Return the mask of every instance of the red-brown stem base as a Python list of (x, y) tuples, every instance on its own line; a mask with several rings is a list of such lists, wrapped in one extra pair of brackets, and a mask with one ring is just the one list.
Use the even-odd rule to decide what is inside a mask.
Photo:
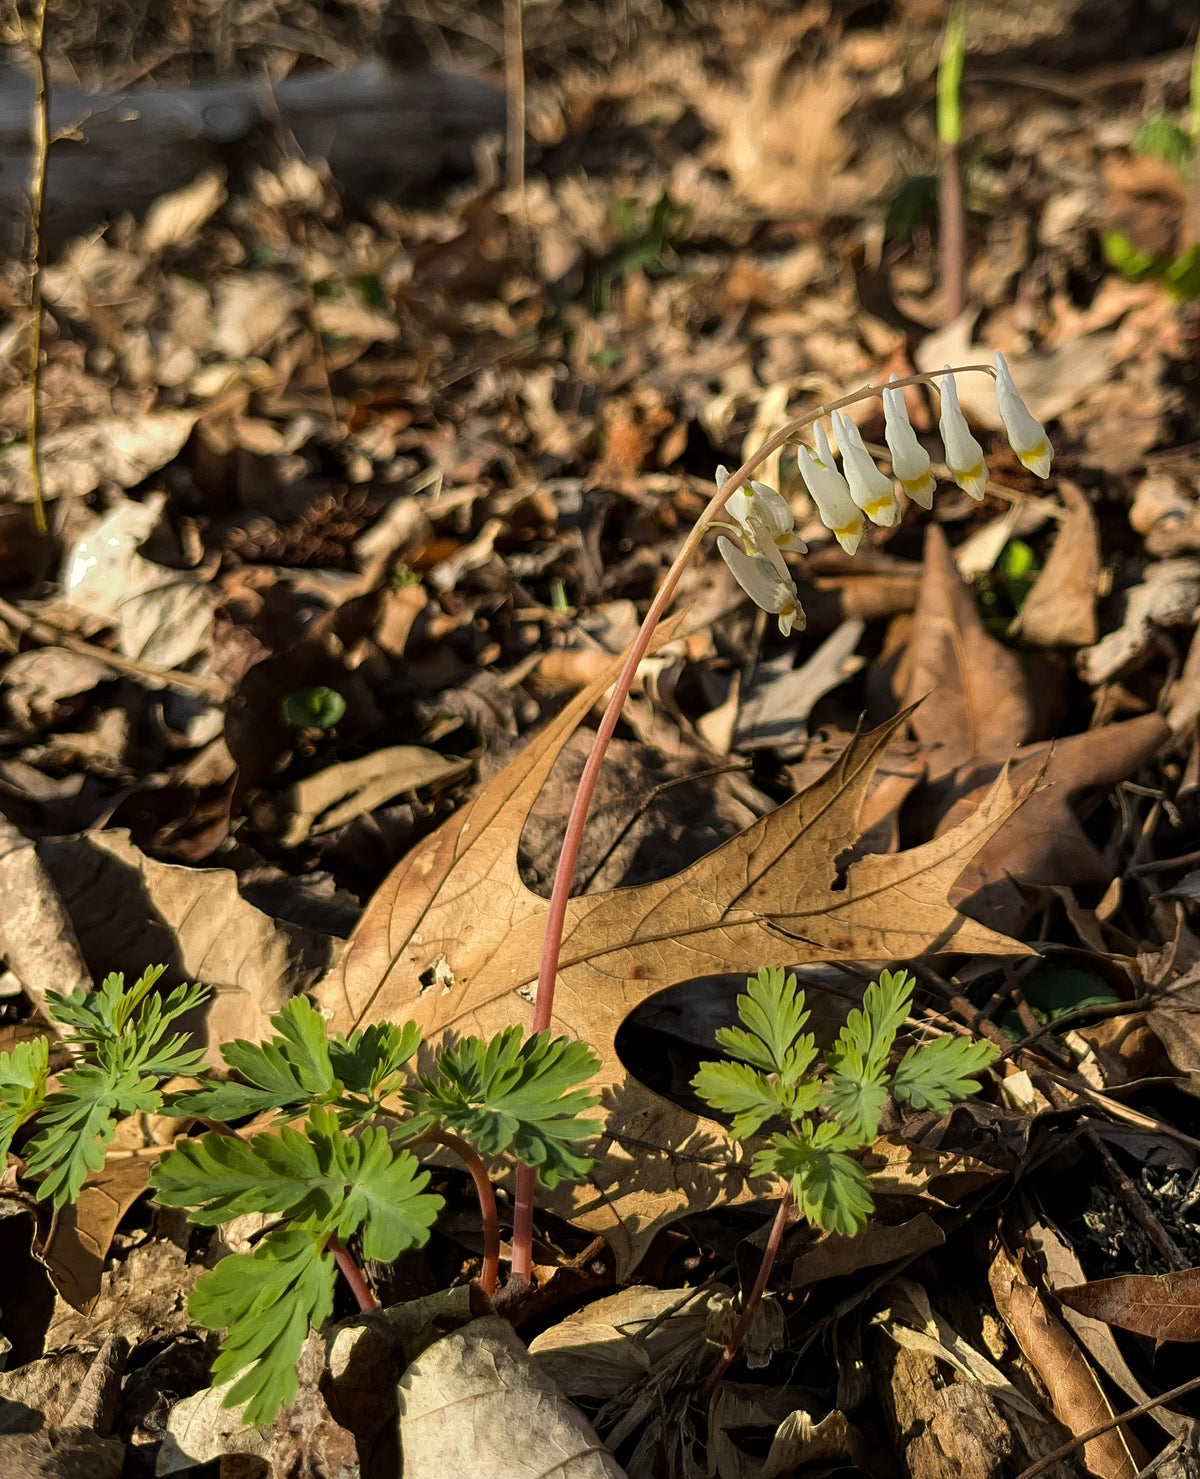
[(352, 1291), (362, 1311), (378, 1308), (379, 1303), (367, 1284), (363, 1273), (354, 1258), (335, 1236), (331, 1235), (328, 1240), (328, 1246)]
[(724, 1374), (738, 1357), (766, 1288), (781, 1242), (784, 1228), (793, 1204), (793, 1195), (790, 1183), (780, 1201), (769, 1235), (755, 1282), (738, 1322), (720, 1359), (701, 1387), (700, 1396), (707, 1406)]

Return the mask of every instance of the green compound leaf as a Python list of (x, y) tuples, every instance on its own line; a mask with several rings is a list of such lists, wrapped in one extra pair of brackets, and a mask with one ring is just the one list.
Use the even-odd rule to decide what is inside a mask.
[(422, 1245), (443, 1203), (442, 1197), (424, 1191), (429, 1179), (409, 1152), (392, 1150), (386, 1129), (368, 1129), (356, 1138), (345, 1133), (331, 1109), (313, 1109), (302, 1134), (286, 1126), (277, 1134), (262, 1133), (246, 1141), (209, 1132), (198, 1140), (182, 1141), (163, 1156), (151, 1174), (151, 1188), (162, 1205), (189, 1208), (189, 1220), (208, 1227), (250, 1211), (305, 1219), (345, 1238), (362, 1228), (367, 1256), (390, 1262), (403, 1248)]
[(0, 1165), (2, 1165), (17, 1129), (41, 1108), (45, 1095), (45, 1086), (48, 1073), (48, 1038), (38, 1037), (18, 1044), (10, 1053), (0, 1054)]
[(696, 1093), (716, 1110), (734, 1115), (729, 1134), (736, 1140), (756, 1134), (768, 1120), (779, 1117), (795, 1122), (815, 1108), (821, 1096), (821, 1085), (815, 1081), (786, 1085), (776, 1076), (769, 1077), (746, 1063), (710, 1062), (702, 1065), (691, 1082)]
[(341, 1089), (335, 1080), (324, 1019), (305, 997), (292, 998), (270, 1019), (279, 1035), (264, 1043), (254, 1043), (238, 1039), (222, 1046), (222, 1055), (228, 1067), (249, 1082), (212, 1084), (170, 1096), (170, 1108), (202, 1118), (226, 1122), (269, 1110), (298, 1109), (336, 1094)]
[(161, 1107), (162, 1097), (151, 1079), (143, 1079), (134, 1068), (121, 1072), (85, 1063), (62, 1074), (59, 1090), (48, 1096), (39, 1118), (39, 1129), (27, 1147), (26, 1162), (30, 1174), (44, 1177), (37, 1194), (40, 1198), (52, 1198), (56, 1208), (76, 1200), (89, 1172), (103, 1169), (106, 1149), (114, 1135), (118, 1119), (137, 1112), (154, 1112)]
[(825, 1108), (859, 1141), (869, 1141), (874, 1135), (888, 1094), (887, 1063), (895, 1038), (909, 1011), (915, 982), (907, 973), (885, 971), (865, 990), (862, 1008), (853, 1010), (825, 1059), (831, 1072), (825, 1090)]
[(794, 1133), (774, 1135), (770, 1147), (757, 1154), (752, 1166), (754, 1174), (783, 1176), (790, 1179), (796, 1202), (811, 1223), (827, 1230), (853, 1237), (864, 1229), (874, 1205), (865, 1171), (847, 1152), (863, 1148), (863, 1144), (832, 1120), (815, 1126), (807, 1120)]
[(228, 1331), (211, 1371), (216, 1385), (244, 1373), (223, 1400), (227, 1408), (247, 1401), (246, 1423), (257, 1425), (273, 1421), (281, 1406), (294, 1400), (298, 1387), (297, 1366), (308, 1330), (322, 1325), (332, 1313), (335, 1264), (325, 1245), (327, 1237), (309, 1229), (292, 1228), (267, 1234), (251, 1254), (229, 1255), (199, 1279), (187, 1305), (190, 1317), (206, 1327)]
[(897, 1100), (910, 1102), (915, 1109), (927, 1109), (942, 1113), (954, 1102), (977, 1092), (981, 1086), (970, 1077), (985, 1067), (997, 1057), (996, 1050), (989, 1044), (960, 1037), (945, 1036), (908, 1050), (897, 1069), (893, 1084), (893, 1092)]
[(803, 992), (797, 989), (796, 977), (778, 968), (765, 968), (747, 980), (747, 993), (737, 997), (738, 1014), (744, 1028), (721, 1028), (716, 1033), (717, 1042), (731, 1055), (767, 1073), (778, 1074), (785, 1083), (796, 1083), (813, 1063), (816, 1053), (812, 1034), (800, 1036), (800, 1031), (809, 1016)]
[(364, 1095), (376, 1101), (388, 1091), (389, 1082), (415, 1054), (421, 1045), (421, 1032), (416, 1023), (409, 1021), (400, 1026), (386, 1021), (355, 1030), (348, 1039), (340, 1035), (329, 1044), (329, 1054), (333, 1071), (348, 1092)]
[(486, 1042), (471, 1036), (437, 1054), (436, 1074), (420, 1076), (420, 1087), (405, 1091), (402, 1097), (414, 1117), (404, 1128), (406, 1135), (437, 1125), (464, 1137), (486, 1156), (510, 1152), (525, 1164), (536, 1167), (540, 1181), (552, 1188), (562, 1179), (577, 1180), (586, 1174), (593, 1162), (572, 1149), (572, 1142), (600, 1133), (599, 1122), (577, 1117), (598, 1102), (595, 1093), (579, 1087), (600, 1067), (599, 1060), (585, 1044), (563, 1038), (551, 1039), (548, 1030), (526, 1039), (520, 1027), (511, 1027)]

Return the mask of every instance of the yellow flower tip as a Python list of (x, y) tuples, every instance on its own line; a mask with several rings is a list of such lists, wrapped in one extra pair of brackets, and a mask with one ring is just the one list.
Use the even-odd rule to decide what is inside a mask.
[(873, 501), (864, 506), (864, 511), (870, 519), (884, 527), (889, 527), (895, 523), (899, 512), (898, 506), (894, 496), (890, 495)]
[(1043, 438), (1036, 446), (1029, 450), (1018, 453), (1018, 458), (1024, 467), (1039, 477), (1044, 478), (1048, 477), (1053, 458), (1052, 450), (1047, 439)]
[(933, 498), (936, 486), (936, 482), (931, 472), (927, 470), (919, 477), (914, 479), (900, 479), (901, 485), (907, 496), (919, 506), (927, 510), (932, 508)]
[(855, 554), (862, 540), (864, 528), (864, 520), (860, 517), (832, 530), (835, 537), (847, 554), (851, 555)]

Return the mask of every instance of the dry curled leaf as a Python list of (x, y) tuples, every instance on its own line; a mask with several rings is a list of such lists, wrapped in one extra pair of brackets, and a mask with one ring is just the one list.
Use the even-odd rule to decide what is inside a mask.
[[(945, 899), (969, 860), (1018, 804), (1003, 778), (961, 826), (922, 846), (894, 855), (861, 857), (840, 876), (836, 861), (855, 843), (860, 802), (901, 718), (871, 734), (857, 736), (817, 782), (685, 870), (661, 881), (573, 898), (568, 908), (552, 1027), (591, 1044), (603, 1062), (593, 1084), (602, 1094), (597, 1163), (587, 1183), (558, 1189), (546, 1201), (577, 1224), (608, 1238), (622, 1272), (635, 1264), (659, 1228), (687, 1212), (751, 1198), (744, 1153), (731, 1143), (723, 1127), (669, 1102), (628, 1076), (615, 1047), (616, 1032), (635, 1006), (672, 984), (716, 972), (837, 960), (905, 960), (933, 951), (1022, 954), (1025, 948), (958, 914)], [(415, 1019), (429, 1038), (449, 1030), (486, 1036), (529, 1017), (548, 905), (519, 878), (516, 849), (528, 812), (563, 745), (614, 674), (608, 671), (591, 684), (469, 804), (421, 844), (392, 872), (366, 909), (341, 962), (315, 991), (336, 1032), (383, 1019)], [(445, 991), (421, 983), (440, 958), (450, 970)]]

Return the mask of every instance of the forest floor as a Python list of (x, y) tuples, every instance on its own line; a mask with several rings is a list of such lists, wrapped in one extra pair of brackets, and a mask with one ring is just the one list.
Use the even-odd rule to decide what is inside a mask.
[[(667, 6), (591, 2), (525, 8), (525, 158), (482, 124), (448, 178), (394, 179), (380, 163), (372, 199), (265, 124), (153, 204), (49, 244), (42, 270), (39, 456), (50, 532), (37, 532), (29, 451), (30, 263), (19, 250), (0, 262), (0, 957), (0, 1051), (49, 1035), (55, 1072), (71, 1062), (46, 1019), (47, 995), (157, 964), (216, 993), (194, 1030), (214, 1063), (231, 1039), (262, 1040), (285, 1001), (307, 992), (338, 1030), (415, 1018), (428, 1039), (528, 1023), (543, 904), (611, 668), (715, 484), (789, 418), (871, 383), (1003, 355), (1056, 452), (1043, 483), (1008, 448), (987, 377), (960, 375), (959, 394), (992, 474), (981, 502), (952, 485), (847, 556), (823, 526), (787, 449), (758, 474), (785, 493), (809, 552), (791, 562), (808, 625), (786, 638), (745, 597), (710, 540), (686, 571), (668, 640), (643, 664), (602, 774), (576, 877), (603, 922), (564, 966), (555, 1025), (598, 1053), (603, 1130), (590, 1180), (539, 1196), (534, 1292), (508, 1309), (538, 1371), (590, 1417), (616, 1461), (573, 1456), (564, 1477), (1017, 1476), (1070, 1440), (1190, 1378), (1200, 1326), (1200, 653), (1200, 225), (1188, 99), (1196, 25), (1189, 5), (987, 1), (969, 6), (962, 104), (967, 308), (949, 322), (938, 250), (936, 94), (942, 0)], [(217, 1337), (187, 1317), (186, 1293), (223, 1255), (252, 1248), (264, 1218), (201, 1231), (148, 1199), (150, 1166), (190, 1122), (133, 1114), (75, 1207), (50, 1218), (15, 1140), (2, 1194), (0, 1434), (15, 1473), (51, 1476), (85, 1376), (109, 1362), (105, 1473), (392, 1478), (405, 1359), (479, 1315), (482, 1239), (470, 1180), (449, 1158), (432, 1166), (447, 1207), (425, 1248), (369, 1272), (383, 1305), (426, 1300), (417, 1336), (350, 1396), (314, 1356), (296, 1404), (264, 1431), (243, 1429), (206, 1398)], [(1004, 1049), (974, 1096), (948, 1113), (897, 1111), (864, 1160), (876, 1209), (858, 1238), (790, 1222), (748, 1358), (701, 1402), (737, 1290), (752, 1285), (776, 1203), (691, 1087), (757, 964), (795, 966), (825, 1047), (880, 967), (905, 964), (919, 980), (910, 1034), (973, 1033)], [(52, 88), (87, 92), (224, 83), (261, 89), (375, 58), (401, 98), (413, 78), (474, 77), (504, 114), (506, 27), (500, 6), (191, 2), (160, 22), (124, 5), (53, 2), (44, 47)], [(546, 1473), (541, 1398), (516, 1387), (479, 1396), (470, 1442), (451, 1463), (401, 1423), (406, 1475)], [(1200, 1475), (1200, 1391), (1094, 1437), (1041, 1473)], [(780, 870), (735, 888), (728, 862), (783, 836)], [(729, 921), (739, 909), (774, 924), (771, 960), (747, 955)], [(1055, 1292), (1090, 1281), (1170, 1273), (1175, 1281), (1104, 1286), (1083, 1314)], [(937, 465), (937, 397), (915, 391), (908, 410)], [(853, 416), (882, 461), (883, 412), (867, 399)], [(50, 202), (57, 156), (89, 148), (89, 120), (50, 151)], [(651, 904), (673, 948), (638, 944)], [(512, 1168), (496, 1165), (504, 1220)]]

